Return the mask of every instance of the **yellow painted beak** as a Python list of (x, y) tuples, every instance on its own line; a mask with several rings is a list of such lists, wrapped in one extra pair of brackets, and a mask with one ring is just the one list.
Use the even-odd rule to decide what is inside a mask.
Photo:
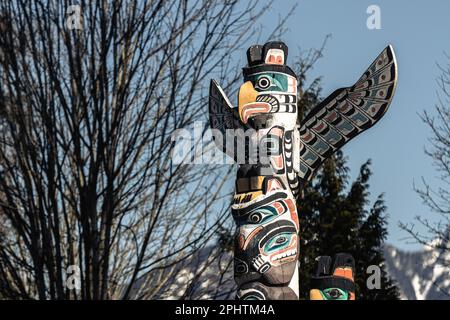
[(238, 97), (238, 108), (240, 117), (242, 122), (245, 123), (248, 121), (244, 117), (244, 110), (245, 110), (244, 106), (248, 104), (256, 102), (256, 98), (258, 94), (259, 93), (255, 90), (251, 81), (247, 81), (240, 87)]
[(255, 114), (260, 113), (266, 113), (270, 112), (271, 108), (270, 104), (263, 102), (256, 102), (256, 99), (259, 93), (259, 92), (255, 90), (251, 81), (246, 81), (240, 88), (238, 96), (238, 109), (240, 118), (243, 123), (247, 123), (249, 117)]
[(240, 110), (245, 104), (256, 102), (256, 98), (258, 94), (259, 93), (255, 90), (251, 81), (246, 81), (240, 88), (238, 98), (238, 105)]
[(311, 290), (310, 291), (310, 300), (323, 300), (323, 299), (322, 295), (318, 289), (313, 289)]

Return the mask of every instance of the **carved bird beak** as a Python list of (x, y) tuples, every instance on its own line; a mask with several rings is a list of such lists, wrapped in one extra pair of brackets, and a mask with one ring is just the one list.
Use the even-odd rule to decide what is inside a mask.
[(240, 87), (238, 97), (238, 107), (240, 118), (244, 124), (248, 122), (249, 117), (255, 114), (260, 113), (266, 113), (270, 112), (271, 108), (270, 104), (263, 102), (257, 102), (256, 99), (259, 93), (259, 92), (255, 90), (251, 81), (247, 81)]
[(324, 300), (319, 290), (317, 289), (314, 289), (310, 290), (310, 300)]

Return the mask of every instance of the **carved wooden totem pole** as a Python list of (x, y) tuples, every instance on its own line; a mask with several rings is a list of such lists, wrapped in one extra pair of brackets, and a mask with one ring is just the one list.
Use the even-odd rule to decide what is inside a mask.
[[(256, 44), (247, 50), (248, 66), (243, 68), (244, 83), (238, 92), (238, 106), (234, 108), (215, 79), (211, 81), (209, 102), (210, 122), (216, 145), (239, 164), (234, 199), (231, 209), (237, 227), (235, 237), (234, 268), (235, 280), (238, 286), (237, 299), (298, 299), (298, 287), (299, 227), (296, 198), (302, 185), (310, 179), (321, 164), (337, 150), (358, 134), (374, 125), (386, 112), (395, 90), (397, 71), (395, 57), (392, 49), (389, 45), (377, 58), (353, 87), (338, 89), (311, 111), (302, 121), (298, 122), (297, 95), (297, 78), (292, 69), (286, 65), (288, 49), (283, 42), (269, 42), (262, 46)], [(331, 257), (318, 257), (318, 273), (312, 278), (315, 288), (311, 288), (311, 299), (354, 299), (353, 277), (354, 263), (352, 258), (345, 255), (337, 255), (331, 267)]]

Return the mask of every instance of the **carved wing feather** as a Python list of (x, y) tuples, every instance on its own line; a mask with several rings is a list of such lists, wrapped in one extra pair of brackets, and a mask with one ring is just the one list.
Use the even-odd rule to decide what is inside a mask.
[[(214, 136), (214, 141), (219, 149), (226, 153), (226, 130), (233, 129), (243, 128), (243, 126), (239, 119), (237, 111), (232, 105), (220, 86), (215, 80), (211, 80), (209, 96), (209, 116), (211, 129), (219, 130), (222, 134), (221, 140), (219, 137)], [(231, 158), (235, 158), (235, 154), (230, 154)]]
[(324, 161), (328, 157), (356, 136), (371, 127), (382, 118), (389, 106), (396, 88), (397, 74), (397, 66), (394, 52), (392, 47), (388, 45), (355, 84), (351, 87), (338, 89), (314, 108), (300, 124), (300, 166), (298, 174), (301, 180), (306, 181), (310, 179), (314, 173)]

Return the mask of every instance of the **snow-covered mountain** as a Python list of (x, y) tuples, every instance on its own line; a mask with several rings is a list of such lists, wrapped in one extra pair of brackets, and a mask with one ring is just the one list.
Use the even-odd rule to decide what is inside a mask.
[[(233, 299), (235, 290), (232, 268), (232, 253), (220, 250), (216, 247), (207, 247), (200, 250), (181, 264), (163, 274), (159, 274), (157, 278), (169, 278), (160, 294), (154, 298), (163, 299), (178, 299), (182, 298), (197, 299)], [(396, 281), (403, 299), (414, 300), (450, 300), (450, 247), (446, 251), (428, 248), (418, 251), (410, 252), (401, 250), (391, 245), (385, 245), (384, 251), (386, 270), (391, 278)], [(155, 286), (153, 277), (149, 277), (138, 282), (134, 289), (137, 297), (142, 289)]]
[(414, 300), (450, 300), (450, 250), (444, 250), (427, 247), (422, 250), (413, 252), (403, 251), (390, 245), (385, 245), (384, 253), (386, 264), (386, 268), (391, 278), (395, 280), (401, 292), (403, 299)]

